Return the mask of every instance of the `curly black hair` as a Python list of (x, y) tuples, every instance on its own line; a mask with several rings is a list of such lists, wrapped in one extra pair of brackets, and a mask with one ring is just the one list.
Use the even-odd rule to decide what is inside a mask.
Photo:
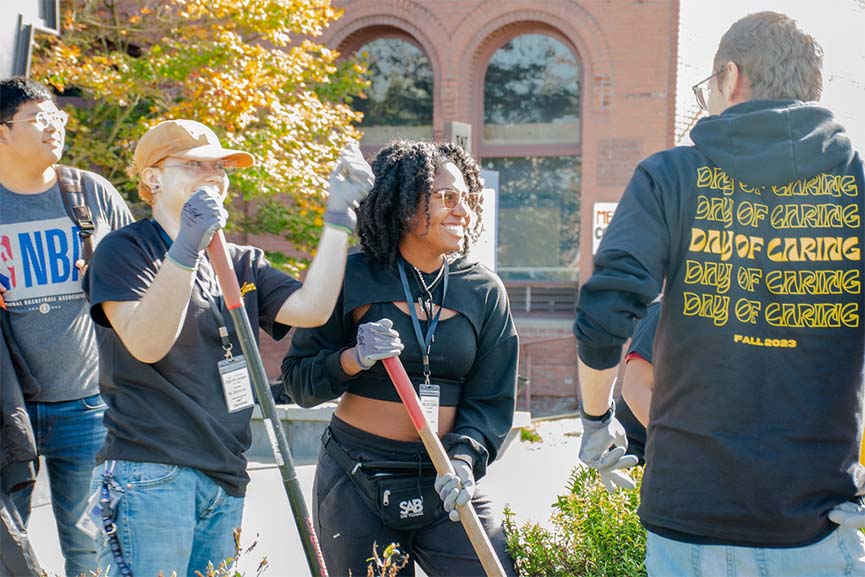
[[(457, 167), (464, 177), (469, 193), (480, 193), (482, 189), (479, 167), (475, 162), (460, 146), (450, 143), (435, 143), (427, 141), (396, 141), (381, 149), (372, 163), (375, 183), (369, 194), (360, 204), (358, 211), (358, 233), (362, 250), (372, 258), (390, 265), (395, 263), (399, 251), (398, 247), (401, 237), (409, 231), (419, 206), (426, 206), (426, 223), (430, 223), (429, 200), (437, 170), (450, 161)], [(460, 253), (464, 255), (482, 232), (482, 207), (480, 202), (473, 211), (472, 223), (464, 236)], [(420, 202), (424, 197), (426, 202)]]

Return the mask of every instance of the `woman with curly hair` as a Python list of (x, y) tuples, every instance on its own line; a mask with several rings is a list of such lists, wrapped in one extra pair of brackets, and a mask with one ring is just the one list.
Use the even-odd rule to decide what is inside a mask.
[[(358, 230), (362, 251), (349, 257), (342, 292), (330, 321), (315, 329), (298, 329), (281, 369), (288, 393), (300, 406), (309, 407), (340, 397), (339, 406), (322, 440), (315, 480), (313, 514), (328, 570), (335, 575), (363, 575), (374, 545), (397, 544), (430, 575), (485, 575), (461, 525), (455, 505), (471, 500), (508, 574), (513, 574), (513, 563), (506, 557), (503, 530), (494, 522), (491, 502), (477, 491), (475, 482), (484, 475), (511, 426), (514, 412), (518, 342), (504, 286), (494, 273), (464, 256), (481, 231), (481, 185), (477, 164), (457, 145), (425, 142), (397, 142), (381, 149), (372, 165), (376, 184), (358, 210)], [(383, 365), (378, 360), (400, 355), (430, 421), (450, 455), (457, 476), (438, 477)], [(399, 574), (414, 575), (410, 566)]]

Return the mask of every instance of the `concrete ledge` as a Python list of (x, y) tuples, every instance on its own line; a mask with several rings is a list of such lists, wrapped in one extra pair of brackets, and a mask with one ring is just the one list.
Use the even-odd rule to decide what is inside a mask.
[(531, 426), (532, 422), (531, 413), (527, 411), (515, 411), (513, 424), (504, 441), (500, 449), (499, 458), (503, 455), (514, 440), (520, 438), (520, 429)]
[[(316, 463), (322, 434), (330, 421), (336, 407), (336, 403), (325, 403), (314, 408), (304, 409), (295, 404), (276, 406), (276, 412), (282, 424), (295, 465), (307, 465)], [(274, 462), (271, 446), (264, 425), (260, 407), (255, 405), (251, 423), (252, 439), (250, 449), (245, 453), (249, 460)]]
[[(296, 465), (308, 465), (316, 462), (322, 435), (336, 408), (336, 403), (326, 403), (314, 408), (305, 409), (293, 404), (276, 406), (276, 412), (283, 426), (289, 445), (289, 449)], [(268, 462), (273, 462), (272, 449), (264, 427), (260, 406), (255, 406), (251, 423), (252, 435), (252, 443), (246, 455), (249, 460)], [(514, 423), (505, 440), (500, 451), (500, 458), (513, 441), (519, 438), (519, 428), (531, 426), (531, 413), (524, 411), (516, 411), (514, 418)]]

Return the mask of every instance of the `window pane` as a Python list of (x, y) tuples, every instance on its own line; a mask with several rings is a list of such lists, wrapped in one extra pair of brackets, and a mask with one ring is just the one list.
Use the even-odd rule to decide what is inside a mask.
[(360, 126), (365, 135), (363, 139), (364, 145), (384, 144), (396, 138), (419, 139), (432, 138), (433, 98), (433, 72), (429, 60), (419, 48), (406, 40), (394, 38), (381, 38), (365, 44), (357, 53), (366, 57), (371, 85), (366, 92), (367, 98), (354, 100), (354, 108), (364, 113), (364, 118)]
[(541, 34), (527, 34), (515, 37), (495, 52), (489, 63), (484, 82), (484, 141), (490, 143), (579, 143), (580, 69), (574, 54), (560, 40)]
[(574, 156), (552, 157), (486, 158), (482, 162), (485, 169), (498, 171), (500, 185), (498, 223), (498, 272), (504, 280), (576, 280), (578, 275), (580, 220), (580, 199), (581, 159)]

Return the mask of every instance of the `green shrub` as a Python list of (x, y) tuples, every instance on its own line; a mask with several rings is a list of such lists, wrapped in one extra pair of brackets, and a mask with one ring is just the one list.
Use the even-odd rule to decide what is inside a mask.
[[(241, 528), (237, 527), (233, 531), (234, 547), (235, 545), (234, 556), (228, 558), (221, 562), (215, 567), (210, 561), (204, 572), (196, 570), (194, 574), (198, 577), (246, 577), (246, 573), (239, 570), (238, 566), (241, 557), (248, 554), (254, 550), (258, 543), (258, 534), (250, 546), (244, 549), (241, 545)], [(260, 577), (269, 566), (266, 555), (259, 562), (256, 572), (256, 577)], [(169, 577), (177, 577), (176, 572), (172, 572)], [(165, 577), (161, 570), (158, 577)]]
[(522, 442), (537, 443), (543, 442), (543, 438), (540, 434), (536, 425), (529, 427), (520, 427), (520, 438)]
[[(398, 543), (392, 543), (386, 547), (380, 556), (378, 550), (377, 543), (374, 541), (372, 550), (373, 556), (367, 560), (367, 577), (396, 577), (402, 569), (408, 565), (409, 561), (409, 555), (400, 551)], [(349, 576), (351, 577), (351, 573), (349, 570)]]
[(513, 511), (506, 507), (504, 524), (509, 551), (521, 576), (558, 577), (637, 577), (646, 575), (644, 563), (646, 535), (636, 513), (639, 502), (639, 484), (642, 478), (642, 469), (635, 468), (630, 471), (638, 485), (635, 491), (618, 491), (611, 495), (604, 489), (595, 470), (583, 467), (572, 471), (566, 494), (558, 496), (551, 515), (552, 529), (542, 527), (536, 523), (527, 523), (520, 527), (516, 525)]

